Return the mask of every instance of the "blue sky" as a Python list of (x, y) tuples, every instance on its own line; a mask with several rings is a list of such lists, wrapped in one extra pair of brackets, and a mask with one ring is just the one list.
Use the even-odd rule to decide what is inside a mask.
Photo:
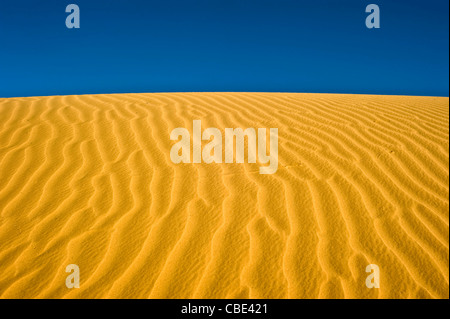
[[(312, 1), (290, 0), (186, 0), (140, 1), (124, 0), (106, 1), (80, 0), (18, 1), (1, 1), (0, 10), (0, 97), (139, 92), (186, 92), (225, 91), (274, 92), (309, 92), (449, 96), (449, 0), (381, 0), (316, 0)], [(379, 4), (381, 12), (381, 29), (367, 29), (365, 25), (365, 6), (371, 3)], [(65, 7), (71, 3), (78, 4), (81, 12), (81, 29), (67, 29)]]

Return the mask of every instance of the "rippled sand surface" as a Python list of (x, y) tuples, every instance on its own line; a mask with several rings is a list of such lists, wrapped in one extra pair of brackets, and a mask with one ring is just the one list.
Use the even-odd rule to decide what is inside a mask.
[[(168, 93), (164, 94), (126, 94), (9, 98), (0, 100), (0, 298), (449, 298), (449, 98), (429, 97), (265, 93)], [(202, 120), (202, 127), (231, 128), (279, 128), (279, 166), (275, 175), (258, 174), (259, 164), (174, 164), (170, 158), (170, 131), (179, 126), (192, 131), (193, 120)], [(380, 268), (380, 288), (366, 288), (366, 267), (374, 263)], [(80, 289), (68, 289), (65, 284), (69, 263), (80, 267)]]

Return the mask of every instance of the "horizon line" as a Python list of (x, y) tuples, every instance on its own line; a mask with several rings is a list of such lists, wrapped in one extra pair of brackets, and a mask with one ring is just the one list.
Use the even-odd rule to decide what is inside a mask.
[(195, 94), (210, 93), (250, 93), (248, 94), (257, 93), (264, 93), (271, 94), (269, 93), (280, 94), (319, 94), (342, 95), (354, 95), (377, 96), (388, 96), (411, 97), (438, 97), (449, 98), (449, 95), (425, 95), (403, 94), (388, 94), (366, 93), (357, 93), (315, 92), (282, 91), (155, 91), (151, 92), (135, 92), (93, 93), (69, 94), (38, 95), (16, 96), (0, 96), (0, 99), (19, 98), (33, 98), (42, 97), (65, 96), (72, 96), (95, 95), (102, 95), (125, 94), (167, 94), (171, 93), (176, 94), (187, 94), (191, 93)]

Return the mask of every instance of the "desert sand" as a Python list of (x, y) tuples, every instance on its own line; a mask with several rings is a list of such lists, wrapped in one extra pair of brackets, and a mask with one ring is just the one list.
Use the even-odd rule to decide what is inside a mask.
[[(168, 93), (164, 94), (125, 94), (8, 98), (0, 99), (0, 298), (449, 298), (449, 98), (432, 97), (265, 93)], [(193, 120), (201, 120), (204, 127), (228, 128), (279, 128), (279, 165), (275, 175), (258, 174), (259, 163), (227, 164), (174, 164), (169, 157), (171, 147), (170, 132), (177, 127), (192, 129)], [(80, 267), (80, 288), (67, 289), (65, 268), (71, 263)], [(380, 288), (366, 288), (366, 267), (374, 263), (380, 268)]]

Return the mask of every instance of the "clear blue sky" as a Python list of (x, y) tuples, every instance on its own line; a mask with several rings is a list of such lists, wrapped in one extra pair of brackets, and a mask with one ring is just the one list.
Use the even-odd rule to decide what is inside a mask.
[[(271, 92), (313, 92), (449, 96), (449, 0), (310, 0), (161, 0), (157, 1), (109, 0), (96, 1), (92, 0), (16, 0), (0, 2), (0, 97), (106, 93), (147, 92), (230, 91)], [(371, 3), (379, 4), (381, 11), (381, 29), (367, 29), (365, 25), (365, 6)], [(79, 4), (81, 12), (81, 29), (67, 29), (65, 7), (71, 3)]]

